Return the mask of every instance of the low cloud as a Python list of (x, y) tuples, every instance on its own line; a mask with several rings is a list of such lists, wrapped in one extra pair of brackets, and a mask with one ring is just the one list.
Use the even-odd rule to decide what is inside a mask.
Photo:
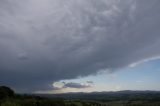
[[(84, 0), (13, 0), (15, 1), (7, 0), (1, 0), (0, 3), (0, 84), (7, 85), (14, 87), (17, 91), (26, 92), (31, 92), (46, 89), (52, 89), (52, 83), (61, 80), (77, 78), (78, 76), (82, 76), (82, 77), (95, 74), (101, 70), (110, 69), (114, 71), (127, 66), (131, 64), (151, 58), (160, 56), (160, 29), (160, 13), (159, 15), (160, 7), (160, 0)], [(65, 86), (72, 87), (84, 87), (86, 86), (74, 83), (69, 83)]]
[(91, 81), (87, 81), (84, 83), (70, 82), (55, 82), (53, 85), (53, 90), (63, 90), (67, 88), (71, 88), (80, 89), (90, 88), (94, 86), (94, 83)]
[(71, 83), (66, 83), (64, 84), (64, 88), (69, 88), (67, 87), (71, 88), (75, 88), (79, 89), (84, 88), (89, 88), (93, 86), (93, 83), (88, 83), (88, 82), (84, 84), (80, 83), (79, 83), (69, 82)]

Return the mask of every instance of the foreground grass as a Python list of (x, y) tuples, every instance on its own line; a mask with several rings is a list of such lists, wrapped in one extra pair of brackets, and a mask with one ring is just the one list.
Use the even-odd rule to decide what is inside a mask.
[(40, 98), (34, 97), (36, 98), (30, 98), (26, 97), (28, 98), (9, 98), (1, 100), (0, 105), (1, 106), (160, 106), (160, 102), (158, 101), (153, 101), (155, 102), (151, 101), (118, 101), (102, 102), (94, 101), (78, 100), (65, 100), (61, 99), (57, 100), (52, 99)]

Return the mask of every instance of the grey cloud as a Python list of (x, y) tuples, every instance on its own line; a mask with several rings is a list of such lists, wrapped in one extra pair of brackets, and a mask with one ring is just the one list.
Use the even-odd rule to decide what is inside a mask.
[(25, 60), (29, 58), (28, 57), (27, 54), (23, 53), (19, 53), (21, 54), (18, 54), (18, 58), (21, 60)]
[(63, 82), (62, 81), (63, 85), (60, 89), (67, 88), (78, 88), (76, 89), (88, 88), (93, 87), (94, 83), (93, 81), (86, 81), (85, 83), (81, 83), (71, 82)]
[(160, 56), (160, 50), (158, 49), (160, 46), (160, 20), (159, 22), (160, 16), (159, 12), (160, 10), (160, 0), (154, 0), (151, 1), (147, 0), (75, 0), (26, 0), (1, 0), (0, 3), (0, 84), (6, 84), (11, 86), (20, 91), (25, 92), (46, 89), (52, 89), (51, 85), (54, 81), (58, 81), (64, 79), (71, 79), (80, 76), (85, 76), (96, 73), (100, 70), (105, 69), (111, 69), (116, 70), (127, 66), (132, 63), (149, 58)]
[(92, 86), (89, 84), (85, 84), (77, 83), (69, 82), (71, 83), (66, 83), (64, 86), (65, 89), (67, 87), (72, 88), (88, 88)]
[(92, 81), (87, 81), (88, 84), (94, 84), (94, 82)]
[(94, 86), (94, 82), (92, 81), (87, 81), (84, 83), (70, 82), (57, 82), (55, 83), (60, 83), (61, 85), (62, 86), (58, 86), (54, 83), (52, 86), (52, 89), (50, 90), (63, 90), (67, 88), (71, 88), (82, 89), (89, 88)]

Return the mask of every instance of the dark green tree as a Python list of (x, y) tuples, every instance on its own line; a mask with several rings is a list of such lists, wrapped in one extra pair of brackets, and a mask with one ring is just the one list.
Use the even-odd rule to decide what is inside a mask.
[(8, 87), (4, 86), (0, 86), (0, 99), (7, 98), (5, 97), (10, 97), (14, 96), (14, 91)]

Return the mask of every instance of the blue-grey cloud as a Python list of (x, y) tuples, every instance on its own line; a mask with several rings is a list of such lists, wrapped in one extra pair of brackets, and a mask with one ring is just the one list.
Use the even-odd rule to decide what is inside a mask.
[(44, 89), (52, 89), (52, 83), (59, 80), (76, 78), (78, 76), (86, 76), (92, 74), (94, 74), (100, 70), (105, 69), (111, 69), (115, 70), (127, 66), (132, 63), (143, 60), (148, 58), (157, 57), (160, 55), (160, 50), (158, 49), (160, 46), (160, 20), (159, 22), (160, 16), (159, 12), (160, 10), (160, 0), (91, 0), (13, 0), (1, 0), (0, 3), (0, 83), (9, 85), (20, 91), (26, 92)]
[(64, 83), (63, 89), (64, 88), (75, 88), (80, 89), (85, 88), (89, 88), (93, 86), (93, 81), (92, 83), (88, 83), (88, 82), (84, 84), (72, 82), (68, 82), (70, 83)]

